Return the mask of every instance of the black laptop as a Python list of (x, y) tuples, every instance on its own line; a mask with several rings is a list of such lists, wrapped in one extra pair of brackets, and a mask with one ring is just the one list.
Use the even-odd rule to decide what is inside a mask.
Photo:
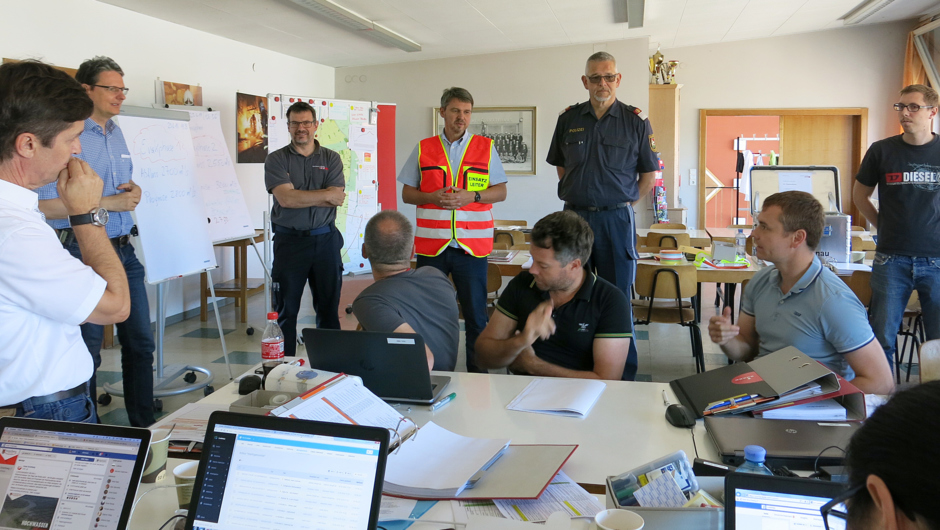
[(337, 330), (305, 328), (302, 332), (307, 354), (312, 368), (359, 376), (366, 388), (384, 400), (408, 403), (431, 404), (440, 398), (451, 378), (447, 376), (431, 376), (428, 369), (425, 344), (422, 338), (416, 334)]
[(786, 466), (791, 469), (812, 470), (817, 465), (841, 465), (848, 442), (860, 424), (853, 422), (829, 422), (802, 420), (776, 420), (745, 417), (717, 417), (709, 416), (704, 419), (706, 429), (716, 445), (724, 463), (738, 466), (744, 462), (744, 447), (748, 445), (759, 445), (767, 451), (766, 463), (769, 467)]
[(285, 528), (341, 528), (353, 530), (375, 530), (378, 520), (389, 440), (388, 429), (217, 411), (210, 416), (203, 451), (196, 476), (186, 530), (226, 530), (236, 528), (266, 529)]
[(80, 528), (100, 530), (119, 530), (127, 527), (149, 448), (151, 434), (148, 429), (11, 417), (2, 417), (0, 421), (0, 489), (4, 494), (0, 508), (0, 528)]
[[(783, 477), (742, 473), (730, 473), (725, 478), (725, 530), (776, 530), (782, 528), (796, 528), (808, 530), (822, 530), (826, 527), (819, 508), (842, 493), (845, 485), (841, 483), (812, 479)], [(845, 521), (830, 517), (829, 530), (845, 530)]]

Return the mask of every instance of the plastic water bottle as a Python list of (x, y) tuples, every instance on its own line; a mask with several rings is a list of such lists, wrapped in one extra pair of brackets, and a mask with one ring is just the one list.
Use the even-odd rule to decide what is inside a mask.
[(742, 229), (739, 228), (737, 233), (735, 236), (735, 248), (736, 258), (741, 259), (746, 259), (746, 242), (747, 238)]
[(265, 361), (279, 361), (284, 359), (284, 336), (282, 331), (277, 322), (278, 316), (278, 312), (269, 312), (267, 315), (268, 322), (262, 337), (262, 346), (261, 344), (262, 358)]
[(763, 447), (755, 445), (749, 445), (744, 448), (745, 458), (745, 463), (737, 467), (736, 472), (769, 475), (773, 475), (773, 472), (767, 468), (764, 464), (766, 456), (766, 451)]

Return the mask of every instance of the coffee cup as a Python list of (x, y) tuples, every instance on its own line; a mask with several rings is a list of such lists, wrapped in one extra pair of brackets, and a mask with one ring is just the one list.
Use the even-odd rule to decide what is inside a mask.
[(180, 509), (189, 509), (195, 480), (199, 463), (198, 461), (192, 461), (176, 466), (173, 471), (175, 483), (180, 486), (176, 488)]
[(620, 509), (609, 509), (599, 512), (595, 517), (595, 522), (598, 528), (602, 530), (642, 530), (644, 526), (644, 521), (642, 517), (634, 512)]
[(168, 455), (168, 450), (170, 430), (161, 428), (152, 431), (151, 440), (143, 473), (141, 478), (141, 482), (146, 483), (154, 483), (163, 480), (166, 475), (166, 467)]

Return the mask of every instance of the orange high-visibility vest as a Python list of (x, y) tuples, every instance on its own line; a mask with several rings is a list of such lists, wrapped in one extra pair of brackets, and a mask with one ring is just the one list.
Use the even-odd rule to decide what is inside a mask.
[[(462, 248), (475, 257), (489, 256), (493, 248), (494, 224), (490, 204), (472, 202), (457, 210), (443, 209), (433, 204), (418, 205), (415, 238), (415, 250), (418, 255), (438, 256), (454, 238)], [(432, 193), (448, 185), (474, 192), (489, 188), (489, 172), (492, 149), (492, 139), (472, 134), (459, 165), (459, 174), (453, 174), (447, 151), (440, 136), (427, 138), (419, 142), (420, 192)]]

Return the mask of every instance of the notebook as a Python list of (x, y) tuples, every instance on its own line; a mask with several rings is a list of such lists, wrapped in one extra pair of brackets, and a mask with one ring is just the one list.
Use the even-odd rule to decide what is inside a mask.
[(820, 422), (816, 421), (760, 419), (744, 417), (705, 417), (705, 428), (716, 445), (724, 463), (738, 466), (744, 462), (744, 446), (757, 444), (767, 450), (766, 463), (771, 467), (785, 465), (791, 469), (813, 470), (818, 456), (818, 465), (841, 465), (846, 447), (851, 437), (861, 424), (853, 422)]
[(355, 375), (361, 378), (365, 386), (379, 397), (387, 401), (424, 404), (431, 404), (439, 399), (450, 380), (450, 376), (431, 376), (428, 369), (425, 344), (420, 335), (414, 334), (334, 330), (306, 328), (302, 330), (306, 351), (312, 368)]
[(219, 530), (306, 529), (314, 520), (320, 527), (354, 530), (375, 530), (377, 525), (389, 437), (388, 430), (380, 428), (242, 414), (218, 411), (210, 416), (205, 444), (194, 485), (192, 506), (187, 519), (187, 530)]
[[(844, 488), (844, 484), (818, 480), (738, 473), (730, 473), (725, 480), (725, 530), (775, 530), (781, 528), (798, 528), (808, 530), (825, 530), (825, 525), (820, 510), (822, 506), (840, 494)], [(845, 521), (830, 517), (829, 530), (845, 530)]]
[(576, 417), (582, 418), (586, 417), (605, 389), (607, 384), (598, 380), (550, 378), (540, 378), (532, 381), (507, 405), (507, 410)]
[(0, 528), (83, 528), (99, 530), (126, 529), (152, 435), (148, 429), (9, 417), (2, 417), (0, 421), (0, 488), (3, 492), (3, 503), (0, 507)]

